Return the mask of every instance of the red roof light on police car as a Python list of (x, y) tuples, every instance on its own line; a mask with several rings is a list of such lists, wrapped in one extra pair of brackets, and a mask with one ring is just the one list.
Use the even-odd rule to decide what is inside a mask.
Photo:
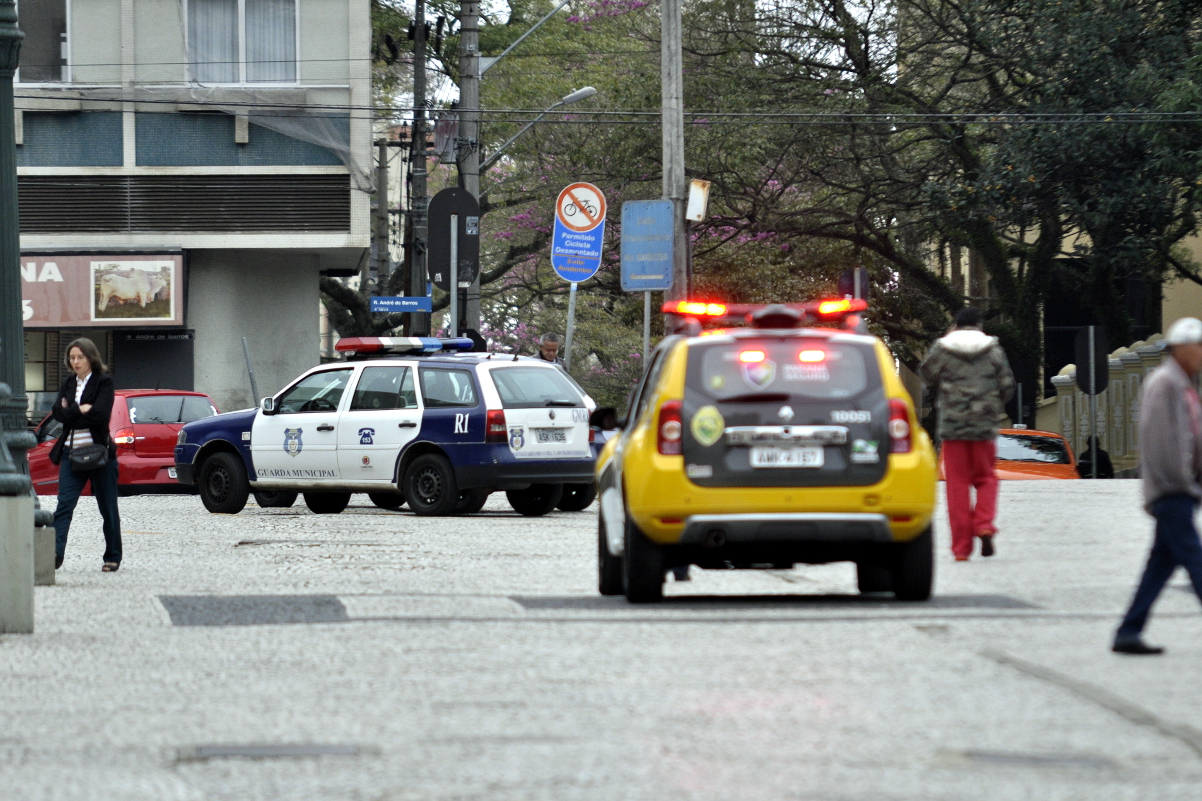
[(854, 299), (846, 298), (844, 299), (839, 299), (820, 301), (818, 305), (818, 315), (825, 316), (843, 314), (855, 311), (862, 311), (867, 309), (867, 302), (863, 299)]
[(805, 363), (815, 363), (824, 361), (826, 356), (825, 352), (821, 350), (803, 350), (798, 355), (799, 361)]
[(679, 301), (676, 305), (674, 309), (668, 304), (669, 308), (664, 311), (671, 311), (681, 315), (698, 316), (722, 316), (726, 314), (727, 308), (725, 304), (687, 301)]
[(743, 363), (756, 363), (763, 362), (766, 357), (765, 353), (761, 350), (747, 350), (749, 351), (744, 351), (739, 354), (739, 361)]

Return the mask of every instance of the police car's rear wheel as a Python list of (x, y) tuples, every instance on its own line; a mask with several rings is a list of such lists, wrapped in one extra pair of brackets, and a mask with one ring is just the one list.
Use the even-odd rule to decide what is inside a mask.
[(376, 507), (387, 510), (398, 511), (404, 507), (406, 501), (403, 495), (399, 493), (368, 493), (368, 497)]
[(923, 533), (913, 540), (900, 545), (893, 567), (893, 589), (898, 600), (926, 601), (931, 595), (934, 568), (933, 561), (933, 527), (928, 527)]
[(351, 497), (351, 493), (309, 492), (304, 492), (304, 499), (307, 507), (315, 514), (339, 514), (346, 508)]
[(405, 473), (404, 484), (405, 497), (412, 511), (421, 516), (447, 516), (455, 514), (460, 498), (452, 464), (447, 458), (439, 454), (429, 453), (418, 457), (410, 464)]
[(577, 512), (586, 509), (595, 499), (597, 495), (597, 487), (595, 482), (563, 485), (563, 494), (558, 504), (559, 510), (567, 512)]
[(288, 491), (254, 491), (253, 494), (258, 505), (263, 508), (288, 508), (292, 507), (298, 496), (298, 492)]
[(662, 547), (647, 538), (627, 515), (625, 526), (625, 546), (622, 561), (623, 590), (626, 598), (630, 603), (647, 603), (661, 600), (665, 569)]
[(535, 484), (523, 490), (511, 490), (506, 492), (507, 498), (512, 508), (521, 515), (534, 517), (546, 515), (554, 509), (562, 497), (563, 485), (559, 484)]
[(607, 541), (604, 517), (598, 514), (598, 589), (600, 594), (604, 596), (614, 596), (623, 594), (622, 563), (622, 557), (613, 556), (610, 552)]
[(231, 453), (217, 453), (205, 460), (200, 469), (199, 482), (199, 490), (202, 501), (207, 510), (213, 513), (236, 514), (245, 507), (250, 491), (246, 470), (241, 458)]
[(456, 508), (456, 514), (473, 514), (479, 512), (484, 506), (490, 494), (489, 490), (485, 489), (472, 489), (461, 493), (459, 502)]

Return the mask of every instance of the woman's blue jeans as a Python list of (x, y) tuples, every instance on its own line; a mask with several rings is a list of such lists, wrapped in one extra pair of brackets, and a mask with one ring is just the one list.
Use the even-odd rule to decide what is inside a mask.
[(103, 520), (103, 530), (106, 546), (103, 558), (104, 562), (120, 563), (122, 558), (122, 546), (118, 502), (118, 465), (116, 459), (111, 459), (104, 468), (84, 473), (76, 473), (71, 467), (69, 461), (69, 450), (64, 449), (59, 469), (58, 503), (54, 515), (54, 526), (56, 530), (56, 556), (61, 560), (65, 553), (69, 530), (75, 508), (86, 483), (90, 480)]

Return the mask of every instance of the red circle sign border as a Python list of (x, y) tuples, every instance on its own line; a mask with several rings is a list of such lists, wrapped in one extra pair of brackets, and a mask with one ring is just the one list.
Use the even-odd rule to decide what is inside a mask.
[[(607, 202), (601, 190), (593, 184), (585, 182), (578, 182), (565, 187), (559, 194), (557, 198), (555, 213), (561, 224), (572, 231), (579, 233), (590, 231), (594, 229), (605, 221), (607, 210)], [(586, 188), (596, 193), (601, 203), (601, 208), (596, 221), (589, 225), (581, 227), (568, 222), (560, 213), (565, 195), (570, 195), (571, 191), (578, 188)], [(575, 196), (571, 195), (572, 199), (576, 200)]]

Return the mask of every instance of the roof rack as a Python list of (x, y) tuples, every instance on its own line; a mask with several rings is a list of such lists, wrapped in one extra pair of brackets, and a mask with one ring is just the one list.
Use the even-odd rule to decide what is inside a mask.
[(351, 337), (340, 339), (335, 345), (335, 350), (353, 355), (382, 354), (430, 355), (445, 351), (453, 351), (457, 352), (470, 350), (473, 346), (473, 341), (469, 337), (447, 338), (443, 339), (430, 337)]

